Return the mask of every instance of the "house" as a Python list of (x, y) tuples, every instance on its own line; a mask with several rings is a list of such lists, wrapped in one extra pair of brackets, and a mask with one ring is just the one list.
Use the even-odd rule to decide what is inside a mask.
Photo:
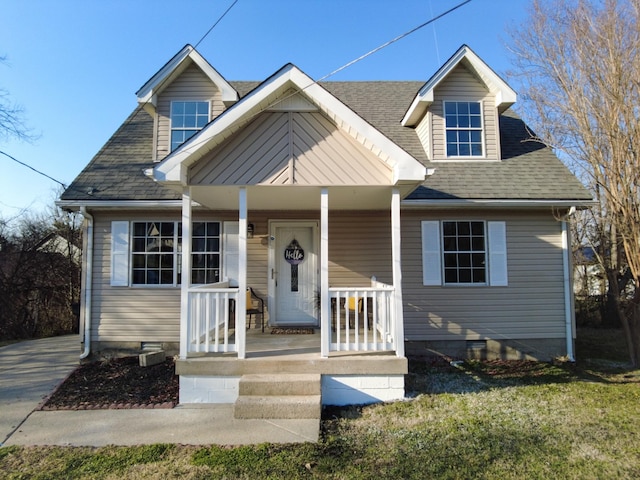
[[(573, 357), (574, 320), (567, 221), (572, 209), (590, 204), (591, 196), (548, 148), (531, 140), (528, 128), (511, 109), (517, 94), (467, 46), (462, 46), (428, 81), (316, 82), (290, 63), (262, 82), (229, 82), (192, 47), (187, 45), (137, 91), (139, 105), (59, 199), (61, 208), (81, 210), (85, 219), (83, 322), (84, 355), (105, 349), (158, 347), (177, 350), (181, 402), (237, 402), (262, 379), (262, 391), (302, 376), (303, 384), (314, 384), (323, 404), (365, 403), (403, 398), (408, 355), (446, 354), (455, 357), (550, 359), (557, 356)], [(265, 333), (246, 317), (247, 287), (264, 300)], [(272, 335), (272, 327), (307, 327), (314, 335)]]

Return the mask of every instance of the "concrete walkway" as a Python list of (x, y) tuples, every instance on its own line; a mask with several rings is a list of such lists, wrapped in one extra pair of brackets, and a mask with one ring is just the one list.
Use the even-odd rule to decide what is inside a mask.
[(281, 443), (316, 442), (319, 436), (319, 420), (236, 420), (233, 415), (233, 405), (179, 406), (173, 409), (156, 409), (72, 411), (34, 411), (45, 397), (78, 365), (79, 341), (77, 335), (23, 342), (0, 348), (0, 445), (47, 445), (80, 446), (128, 445), (164, 443), (203, 445), (210, 444), (231, 445), (252, 444), (268, 442)]
[(79, 364), (80, 342), (77, 334), (57, 337), (25, 341), (5, 346), (0, 348), (0, 445), (6, 443), (7, 439), (55, 388)]

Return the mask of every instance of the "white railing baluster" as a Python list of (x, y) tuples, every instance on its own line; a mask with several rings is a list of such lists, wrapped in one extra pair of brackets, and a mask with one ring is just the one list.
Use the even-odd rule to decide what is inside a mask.
[(331, 300), (333, 322), (330, 351), (395, 351), (397, 339), (393, 337), (395, 317), (393, 313), (393, 287), (373, 280), (371, 287), (341, 288), (329, 288), (329, 296)]
[[(231, 302), (238, 302), (239, 288), (229, 288), (228, 282), (222, 282), (217, 284), (192, 287), (188, 289), (188, 313), (187, 318), (188, 324), (186, 330), (188, 337), (187, 342), (188, 346), (187, 353), (217, 353), (237, 351), (238, 345), (230, 340), (231, 331), (230, 326), (230, 308)], [(236, 309), (236, 324), (237, 322), (237, 307)]]

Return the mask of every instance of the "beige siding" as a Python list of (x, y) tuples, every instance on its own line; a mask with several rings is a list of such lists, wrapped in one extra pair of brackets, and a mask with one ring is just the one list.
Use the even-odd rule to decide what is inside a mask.
[(447, 160), (446, 152), (445, 127), (443, 113), (443, 101), (480, 101), (482, 105), (483, 118), (484, 158), (490, 160), (499, 160), (499, 135), (497, 123), (497, 111), (495, 107), (495, 95), (491, 94), (482, 82), (461, 64), (459, 64), (434, 92), (434, 101), (430, 109), (433, 144), (433, 160)]
[(156, 160), (160, 160), (170, 153), (170, 105), (172, 100), (194, 100), (210, 102), (210, 120), (221, 114), (225, 108), (221, 98), (221, 94), (215, 85), (195, 64), (192, 64), (158, 96), (157, 117)]
[[(489, 339), (563, 338), (565, 334), (561, 233), (561, 225), (550, 213), (526, 214), (499, 214), (483, 215), (452, 211), (435, 213), (402, 212), (402, 251), (405, 334), (409, 340), (458, 340)], [(421, 220), (440, 220), (444, 218), (453, 220), (460, 219), (505, 220), (506, 224), (509, 285), (505, 287), (469, 286), (427, 287), (422, 285)]]
[[(115, 213), (95, 213), (92, 318), (92, 341), (113, 342), (179, 342), (180, 287), (161, 288), (153, 287), (110, 287), (110, 264), (111, 220), (138, 221), (162, 220), (169, 221), (180, 220), (180, 211), (171, 212), (147, 214), (131, 211), (122, 211)], [(370, 286), (370, 276), (375, 275), (379, 281), (391, 283), (390, 212), (341, 212), (330, 214), (330, 285), (335, 286)], [(248, 263), (247, 282), (266, 302), (268, 295), (268, 219), (302, 219), (319, 220), (318, 212), (257, 212), (249, 211), (249, 221), (254, 224), (254, 238), (248, 240)], [(237, 221), (237, 216), (232, 212), (202, 212), (194, 215), (194, 220), (225, 221)]]
[(179, 211), (174, 214), (166, 213), (154, 213), (153, 216), (136, 214), (95, 214), (94, 235), (92, 322), (92, 341), (137, 342), (175, 342), (179, 340), (179, 323), (180, 289), (174, 288), (110, 287), (111, 266), (110, 261), (111, 235), (111, 220), (179, 220)]
[(432, 116), (431, 112), (427, 112), (423, 119), (419, 123), (416, 128), (416, 132), (427, 155), (428, 160), (433, 158), (433, 146), (431, 137), (431, 133), (432, 129), (430, 127), (432, 124)]
[(246, 128), (237, 134), (192, 168), (190, 175), (191, 183), (197, 185), (244, 185), (267, 184), (330, 185), (389, 185), (392, 179), (391, 169), (377, 157), (339, 129), (322, 114), (309, 112), (292, 112), (272, 113), (262, 113)]
[[(565, 334), (561, 236), (561, 225), (548, 213), (515, 214), (511, 213), (484, 215), (453, 211), (428, 213), (402, 211), (402, 248), (405, 333), (408, 340), (445, 340), (563, 338)], [(112, 220), (178, 220), (179, 212), (148, 215), (131, 211), (96, 215), (92, 314), (93, 318), (92, 340), (118, 342), (177, 342), (179, 338), (180, 288), (110, 287), (110, 228)], [(426, 287), (422, 285), (421, 220), (462, 219), (506, 220), (509, 282), (508, 287)], [(367, 212), (329, 212), (329, 281), (331, 286), (368, 286), (372, 275), (380, 281), (391, 284), (391, 254), (390, 213), (386, 211)], [(268, 219), (319, 219), (318, 212), (254, 212), (249, 210), (249, 221), (255, 225), (254, 238), (248, 240), (248, 264), (247, 281), (266, 302), (268, 295)], [(235, 213), (196, 213), (196, 220), (237, 220)]]

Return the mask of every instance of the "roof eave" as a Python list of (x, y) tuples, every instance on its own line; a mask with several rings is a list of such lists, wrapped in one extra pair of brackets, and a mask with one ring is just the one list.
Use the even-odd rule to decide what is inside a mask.
[(589, 200), (585, 199), (404, 199), (401, 204), (403, 208), (412, 209), (432, 208), (436, 207), (441, 208), (540, 208), (568, 208), (575, 207), (579, 209), (584, 209), (589, 208), (597, 204), (593, 199)]
[(487, 85), (496, 95), (496, 106), (501, 114), (517, 101), (517, 94), (505, 81), (466, 45), (464, 45), (427, 81), (417, 94), (402, 120), (401, 125), (408, 127), (413, 127), (417, 125), (424, 115), (434, 99), (434, 90), (448, 75), (456, 67), (464, 60), (475, 70)]
[(226, 81), (222, 75), (218, 72), (190, 45), (186, 45), (139, 89), (136, 93), (138, 99), (138, 103), (144, 106), (145, 110), (152, 114), (155, 113), (157, 95), (178, 75), (187, 67), (187, 60), (190, 60), (198, 66), (203, 72), (216, 86), (220, 90), (222, 101), (228, 106), (236, 102), (239, 98), (237, 91)]

